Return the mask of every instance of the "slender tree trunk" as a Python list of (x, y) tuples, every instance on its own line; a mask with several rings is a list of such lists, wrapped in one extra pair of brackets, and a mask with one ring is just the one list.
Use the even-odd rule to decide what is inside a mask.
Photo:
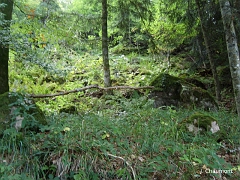
[(204, 25), (204, 14), (203, 16), (204, 11), (201, 5), (201, 0), (195, 0), (197, 7), (200, 20), (202, 32), (204, 40), (205, 45), (207, 52), (210, 63), (211, 69), (213, 76), (214, 81), (215, 89), (216, 98), (218, 102), (221, 100), (221, 93), (219, 79), (217, 73), (216, 66), (212, 54), (210, 46), (209, 38), (208, 36), (206, 27)]
[(237, 42), (237, 38), (234, 26), (232, 15), (231, 6), (228, 0), (219, 0), (220, 7), (221, 11), (224, 28), (226, 35), (226, 40), (227, 46), (228, 56), (230, 67), (234, 92), (236, 105), (236, 106), (239, 118), (240, 116), (240, 60), (238, 46)]
[[(4, 93), (9, 91), (8, 72), (8, 67), (9, 53), (9, 49), (8, 42), (0, 42), (0, 94)], [(13, 1), (11, 0), (0, 0), (0, 4), (4, 3), (5, 4), (3, 8), (2, 6), (0, 9), (0, 13), (4, 14), (4, 20), (7, 20), (7, 22), (0, 26), (0, 31), (2, 31), (4, 29), (9, 29), (10, 27), (10, 20), (12, 19)]]
[(104, 86), (106, 87), (110, 87), (111, 85), (110, 69), (109, 62), (108, 45), (108, 41), (107, 24), (107, 19), (108, 15), (107, 6), (107, 0), (102, 0), (102, 55), (103, 59), (104, 75)]

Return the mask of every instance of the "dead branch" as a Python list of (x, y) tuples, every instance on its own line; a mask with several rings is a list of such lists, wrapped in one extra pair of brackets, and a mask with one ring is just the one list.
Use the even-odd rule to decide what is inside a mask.
[(82, 87), (84, 88), (79, 88), (72, 90), (61, 92), (53, 94), (43, 94), (37, 95), (33, 94), (29, 95), (30, 97), (35, 98), (42, 98), (53, 97), (65, 95), (72, 93), (74, 93), (84, 91), (88, 89), (93, 89), (93, 88), (105, 91), (113, 90), (130, 89), (136, 90), (141, 89), (152, 89), (155, 87), (151, 86), (136, 87), (126, 86), (121, 86), (105, 87), (100, 87), (97, 85), (89, 85), (91, 86)]
[(123, 158), (119, 156), (116, 156), (112, 154), (108, 153), (107, 155), (111, 157), (120, 159), (125, 162), (127, 166), (131, 169), (133, 177), (134, 180), (136, 180), (136, 172), (135, 171), (128, 161), (127, 161)]
[(105, 87), (107, 88), (102, 87), (98, 87), (98, 89), (107, 90), (105, 91), (109, 90), (113, 90), (126, 89), (132, 89), (136, 90), (141, 89), (152, 89), (155, 87), (153, 86), (148, 86), (138, 87), (124, 86), (115, 86), (111, 87)]
[(75, 90), (66, 91), (54, 94), (37, 95), (32, 94), (31, 96), (30, 94), (30, 97), (35, 98), (40, 98), (53, 97), (57, 96), (66, 95), (72, 93), (74, 93), (87, 90), (87, 89), (98, 88), (98, 85), (89, 85), (91, 86), (87, 86), (82, 88), (73, 89)]

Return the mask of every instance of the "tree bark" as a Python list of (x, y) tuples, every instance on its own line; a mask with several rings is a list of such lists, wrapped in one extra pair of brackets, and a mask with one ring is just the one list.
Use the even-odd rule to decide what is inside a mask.
[[(9, 47), (8, 42), (0, 42), (0, 94), (4, 93), (9, 91), (8, 72), (9, 51)], [(13, 1), (11, 0), (0, 0), (0, 4), (5, 4), (3, 8), (2, 6), (0, 9), (0, 14), (1, 12), (4, 16), (3, 21), (7, 21), (0, 26), (0, 31), (5, 30), (9, 30), (10, 28), (10, 20), (12, 19)]]
[(213, 76), (215, 88), (216, 101), (217, 99), (218, 103), (221, 99), (221, 93), (219, 79), (217, 73), (216, 67), (213, 56), (211, 51), (209, 38), (207, 34), (207, 30), (205, 26), (204, 25), (204, 17), (203, 12), (204, 14), (204, 9), (203, 9), (201, 4), (201, 0), (195, 0), (196, 3), (199, 16), (201, 27), (202, 32), (206, 49), (207, 50), (208, 58), (210, 63), (211, 69)]
[(237, 38), (234, 26), (232, 15), (231, 6), (228, 0), (219, 0), (220, 7), (221, 11), (224, 28), (226, 36), (226, 42), (227, 46), (228, 56), (230, 67), (231, 74), (232, 78), (232, 82), (234, 91), (236, 106), (236, 107), (238, 114), (239, 118), (240, 116), (240, 60), (238, 46), (237, 42)]
[(108, 40), (107, 25), (108, 10), (107, 9), (107, 0), (102, 0), (102, 55), (103, 59), (104, 77), (104, 86), (106, 87), (110, 87), (111, 85), (110, 69), (109, 62), (108, 44)]

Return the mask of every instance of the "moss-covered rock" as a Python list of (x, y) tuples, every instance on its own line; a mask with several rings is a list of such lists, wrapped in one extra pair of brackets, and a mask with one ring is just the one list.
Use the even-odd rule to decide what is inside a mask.
[(150, 85), (155, 87), (155, 89), (150, 93), (149, 97), (154, 99), (155, 101), (155, 107), (166, 106), (171, 106), (191, 108), (197, 107), (202, 108), (208, 110), (218, 109), (218, 106), (214, 98), (210, 95), (208, 91), (204, 89), (204, 84), (197, 80), (186, 77), (182, 77), (180, 78), (169, 75), (170, 74), (161, 73), (155, 78), (153, 80), (150, 84)]
[(220, 129), (217, 122), (219, 121), (213, 117), (209, 115), (198, 112), (196, 112), (190, 116), (182, 122), (180, 124), (181, 127), (185, 127), (188, 131), (194, 133), (195, 135), (201, 132), (212, 131), (210, 132), (215, 133), (219, 131), (220, 131)]
[(150, 86), (154, 86), (155, 88), (155, 90), (163, 91), (167, 92), (171, 92), (175, 94), (179, 94), (181, 91), (181, 87), (182, 89), (180, 82), (181, 79), (170, 75), (165, 73), (162, 73), (157, 76), (151, 81)]
[(40, 125), (46, 125), (47, 123), (45, 117), (43, 113), (40, 109), (34, 102), (33, 100), (23, 95), (16, 93), (5, 93), (0, 95), (0, 136), (7, 128), (14, 127), (18, 130), (19, 130), (24, 127), (25, 128), (31, 130), (38, 130)]
[(170, 105), (178, 106), (180, 101), (180, 94), (182, 90), (182, 86), (180, 82), (180, 79), (178, 78), (165, 73), (161, 73), (163, 74), (160, 74), (156, 77), (153, 80), (150, 84), (150, 86), (154, 86), (156, 88), (150, 93), (149, 97), (154, 99), (155, 101), (155, 107), (166, 106), (172, 106)]
[(200, 87), (193, 86), (189, 84), (183, 84), (183, 90), (182, 90), (180, 95), (181, 97), (181, 104), (183, 107), (187, 107), (189, 108), (193, 107), (198, 107), (202, 108), (206, 110), (217, 110), (218, 108), (218, 106), (214, 98), (208, 91), (203, 89)]

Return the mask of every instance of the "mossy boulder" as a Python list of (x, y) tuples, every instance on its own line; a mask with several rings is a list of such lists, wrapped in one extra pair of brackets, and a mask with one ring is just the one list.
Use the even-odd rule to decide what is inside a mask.
[(212, 131), (210, 132), (215, 133), (219, 131), (220, 129), (217, 123), (219, 121), (213, 117), (209, 115), (198, 112), (196, 112), (190, 116), (181, 123), (180, 124), (188, 129), (189, 132), (194, 132), (192, 133), (196, 134), (203, 131)]
[(150, 84), (150, 85), (155, 87), (155, 89), (150, 93), (149, 97), (155, 100), (155, 107), (168, 106), (184, 107), (189, 108), (193, 108), (197, 107), (202, 108), (208, 110), (218, 109), (218, 106), (215, 100), (210, 94), (207, 90), (204, 89), (204, 84), (202, 83), (198, 80), (189, 78), (179, 77), (175, 77), (165, 73), (161, 73), (156, 77), (153, 80)]
[(181, 90), (180, 78), (172, 76), (166, 73), (162, 73), (160, 74), (153, 79), (153, 80), (150, 84), (150, 85), (154, 85), (155, 89), (158, 90), (172, 92), (179, 92), (179, 87)]
[(24, 95), (16, 93), (10, 93), (6, 92), (8, 93), (0, 94), (0, 135), (4, 134), (3, 133), (7, 128), (14, 127), (18, 130), (22, 129), (20, 128), (25, 128), (25, 129), (37, 131), (41, 125), (46, 125), (47, 123), (45, 117), (43, 113), (40, 109), (34, 102), (32, 99)]
[(181, 106), (183, 107), (192, 108), (197, 107), (201, 108), (205, 110), (217, 110), (218, 108), (218, 106), (213, 96), (206, 90), (201, 88), (194, 85), (182, 83), (183, 88), (180, 95), (181, 97)]
[(195, 78), (191, 78), (187, 76), (188, 77), (181, 76), (180, 75), (181, 79), (185, 79), (183, 80), (189, 84), (193, 85), (197, 87), (199, 87), (205, 90), (207, 90), (207, 88), (205, 84), (199, 80)]
[(154, 86), (156, 88), (150, 93), (149, 97), (154, 99), (155, 101), (155, 107), (166, 106), (172, 106), (170, 105), (178, 106), (181, 98), (180, 94), (182, 90), (182, 86), (180, 82), (181, 80), (181, 79), (170, 75), (165, 73), (161, 73), (163, 74), (160, 74), (156, 77), (153, 80), (150, 84), (150, 86)]

